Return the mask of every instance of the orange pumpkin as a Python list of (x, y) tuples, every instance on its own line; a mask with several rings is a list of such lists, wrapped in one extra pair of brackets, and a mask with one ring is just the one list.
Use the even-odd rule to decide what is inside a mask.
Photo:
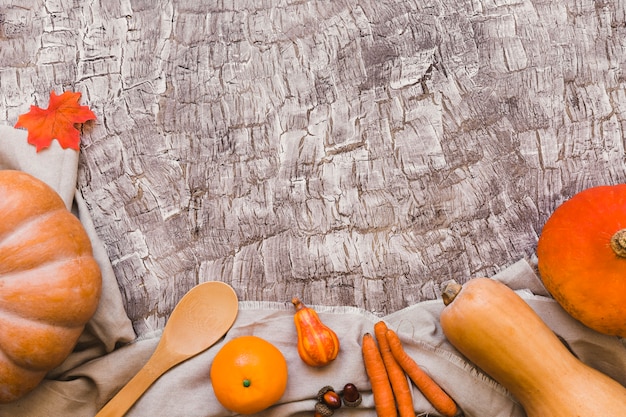
[(0, 402), (6, 403), (18, 399), (36, 387), (50, 370), (61, 364), (72, 351), (85, 325), (97, 308), (101, 290), (101, 275), (99, 267), (92, 255), (92, 247), (88, 236), (79, 220), (68, 210), (59, 195), (46, 184), (30, 175), (19, 171), (1, 170), (0, 178)]
[(542, 231), (538, 242), (537, 253), (539, 274), (546, 288), (559, 303), (570, 315), (589, 327), (601, 333), (626, 337), (626, 184), (611, 186), (600, 186), (587, 189), (575, 195), (557, 208), (547, 221)]

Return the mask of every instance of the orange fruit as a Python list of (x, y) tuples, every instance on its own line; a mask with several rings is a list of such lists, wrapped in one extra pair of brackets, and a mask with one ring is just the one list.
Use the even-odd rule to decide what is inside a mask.
[(228, 341), (217, 353), (211, 366), (210, 375), (215, 396), (224, 407), (239, 414), (252, 414), (264, 410), (277, 402), (281, 397), (286, 389), (288, 374), (287, 362), (279, 349), (266, 340), (256, 336), (241, 336)]

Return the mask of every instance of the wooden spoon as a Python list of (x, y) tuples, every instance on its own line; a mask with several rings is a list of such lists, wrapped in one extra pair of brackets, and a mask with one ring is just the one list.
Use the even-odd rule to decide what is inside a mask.
[(184, 295), (169, 317), (156, 350), (144, 366), (100, 411), (95, 417), (119, 417), (124, 415), (151, 385), (155, 381), (163, 374), (176, 365), (200, 353), (215, 344), (231, 327), (238, 313), (238, 299), (233, 289), (227, 284), (217, 281), (212, 281), (197, 285)]

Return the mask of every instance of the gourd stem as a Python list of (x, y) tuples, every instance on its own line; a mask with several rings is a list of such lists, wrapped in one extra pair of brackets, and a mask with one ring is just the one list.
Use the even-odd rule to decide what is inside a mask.
[(624, 258), (626, 258), (626, 229), (621, 229), (614, 234), (611, 239), (610, 243), (611, 247), (617, 256)]
[(297, 311), (298, 311), (302, 310), (305, 306), (303, 302), (297, 297), (293, 297), (291, 301)]
[(459, 293), (461, 291), (462, 285), (453, 280), (451, 282), (447, 283), (443, 290), (442, 295), (443, 302), (446, 306), (450, 304), (455, 298)]

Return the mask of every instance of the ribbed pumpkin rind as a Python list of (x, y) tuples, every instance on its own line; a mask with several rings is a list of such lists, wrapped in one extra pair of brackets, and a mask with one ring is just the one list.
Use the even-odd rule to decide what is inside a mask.
[(11, 402), (24, 395), (36, 387), (48, 371), (61, 364), (72, 351), (85, 325), (96, 311), (101, 293), (101, 273), (97, 262), (93, 257), (90, 239), (79, 220), (66, 208), (61, 198), (51, 187), (32, 176), (21, 171), (3, 170), (0, 174), (0, 265), (0, 402)]

